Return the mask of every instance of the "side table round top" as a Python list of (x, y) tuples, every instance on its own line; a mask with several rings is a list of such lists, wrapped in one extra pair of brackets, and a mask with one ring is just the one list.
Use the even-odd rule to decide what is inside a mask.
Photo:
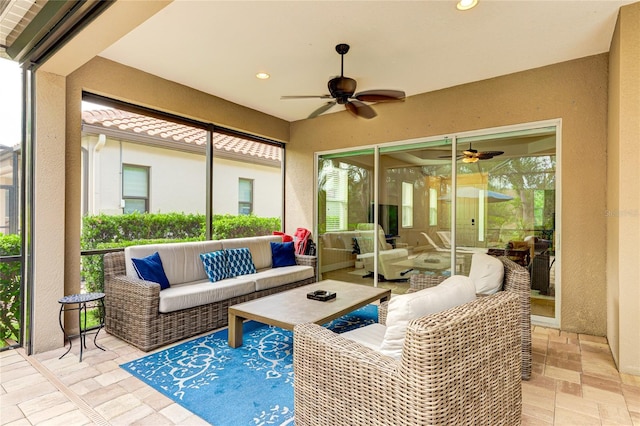
[(59, 303), (64, 304), (84, 303), (93, 301), (98, 300), (105, 297), (104, 293), (95, 292), (95, 293), (74, 294), (66, 296), (58, 300)]

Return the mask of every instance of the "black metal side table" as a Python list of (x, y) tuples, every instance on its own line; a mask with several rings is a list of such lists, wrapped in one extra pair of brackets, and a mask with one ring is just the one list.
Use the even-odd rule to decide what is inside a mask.
[[(104, 316), (105, 310), (104, 301), (105, 293), (86, 293), (84, 294), (76, 294), (65, 296), (58, 301), (61, 305), (59, 315), (59, 323), (65, 337), (69, 342), (69, 349), (58, 359), (60, 359), (70, 352), (72, 345), (71, 336), (68, 335), (63, 325), (63, 312), (78, 310), (80, 346), (80, 362), (82, 362), (83, 348), (86, 349), (86, 335), (90, 334), (94, 334), (94, 345), (105, 352), (105, 349), (99, 346), (96, 341), (98, 333), (104, 326)], [(100, 325), (95, 328), (87, 329), (86, 324), (87, 304), (91, 307), (98, 307), (100, 314)], [(84, 325), (82, 322), (82, 313), (84, 310)]]

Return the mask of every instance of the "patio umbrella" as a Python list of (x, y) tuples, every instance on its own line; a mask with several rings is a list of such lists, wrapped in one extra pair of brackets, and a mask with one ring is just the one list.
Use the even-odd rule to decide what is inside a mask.
[[(468, 187), (461, 187), (457, 189), (457, 198), (477, 199), (480, 197), (481, 189), (474, 187), (466, 186)], [(513, 197), (508, 195), (493, 191), (487, 190), (483, 190), (483, 196), (487, 197), (487, 202), (493, 203), (494, 202), (501, 202), (508, 201), (513, 199)], [(446, 194), (438, 198), (440, 199), (438, 200), (451, 201), (451, 194)]]

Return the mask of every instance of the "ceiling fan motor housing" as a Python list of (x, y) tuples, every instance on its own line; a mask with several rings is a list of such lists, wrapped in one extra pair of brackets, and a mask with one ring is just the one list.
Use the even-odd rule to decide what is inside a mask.
[(335, 98), (339, 104), (344, 104), (348, 102), (348, 98), (354, 94), (356, 87), (356, 82), (353, 78), (342, 77), (336, 77), (332, 79), (328, 82), (328, 88), (331, 96)]

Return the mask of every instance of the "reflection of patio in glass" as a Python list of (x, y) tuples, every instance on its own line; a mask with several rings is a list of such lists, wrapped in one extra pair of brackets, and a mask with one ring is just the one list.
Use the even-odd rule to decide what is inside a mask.
[[(411, 273), (437, 273), (445, 275), (451, 275), (451, 254), (442, 252), (426, 252), (402, 261), (394, 263), (395, 265), (408, 268), (405, 272), (405, 276)], [(468, 269), (466, 268), (467, 262), (465, 255), (460, 254), (456, 256), (456, 273), (468, 273)]]
[[(468, 274), (472, 254), (493, 248), (502, 250), (523, 243), (527, 237), (548, 240), (552, 251), (556, 251), (555, 242), (556, 129), (554, 125), (522, 129), (458, 138), (457, 145), (460, 149), (472, 139), (474, 148), (484, 151), (504, 151), (503, 155), (473, 163), (451, 162), (451, 139), (438, 140), (379, 148), (377, 204), (397, 208), (397, 218), (393, 218), (380, 209), (378, 219), (390, 243), (408, 251), (408, 257), (394, 260), (391, 265), (399, 271), (397, 279), (401, 280), (413, 273), (451, 274), (451, 264), (439, 258), (441, 254), (450, 258), (451, 246), (455, 245), (458, 256), (455, 267), (455, 274)], [(359, 261), (345, 252), (352, 248), (348, 237), (355, 223), (372, 222), (375, 151), (360, 150), (318, 157), (318, 227), (321, 252), (319, 262), (323, 278), (361, 281), (366, 274), (358, 272)], [(554, 318), (556, 314), (554, 265), (549, 257), (549, 266), (542, 276), (543, 268), (537, 268), (535, 281), (548, 287), (532, 293), (534, 314)], [(334, 260), (338, 250), (343, 250), (347, 256), (339, 263)], [(335, 245), (337, 235), (345, 236), (340, 247)], [(375, 285), (374, 277), (370, 277), (370, 284)], [(398, 285), (398, 291), (404, 291), (403, 285)], [(336, 277), (342, 273), (347, 277)]]

